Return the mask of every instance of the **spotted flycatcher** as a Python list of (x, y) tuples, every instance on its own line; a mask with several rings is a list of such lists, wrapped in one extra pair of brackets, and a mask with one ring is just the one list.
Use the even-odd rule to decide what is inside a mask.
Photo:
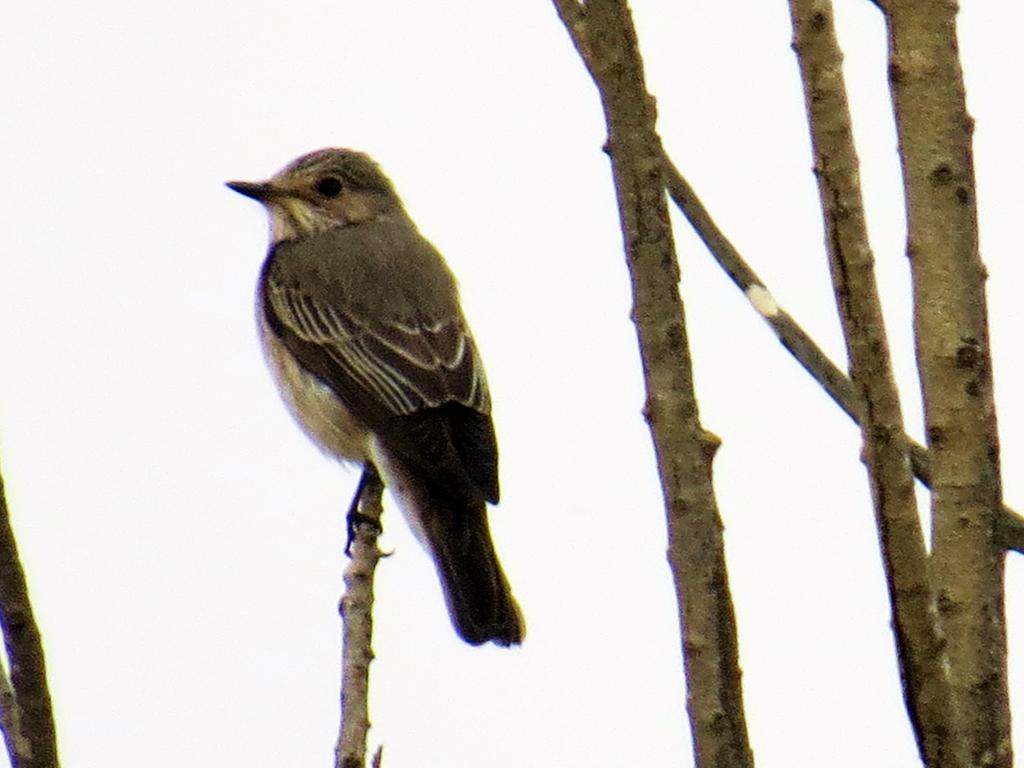
[(318, 447), (339, 460), (362, 463), (365, 472), (378, 472), (434, 561), (457, 634), (473, 645), (490, 641), (505, 646), (522, 642), (523, 621), (493, 546), (487, 521), (487, 503), (498, 502), (497, 446), (490, 411), (490, 398), (481, 359), (460, 306), (456, 282), (440, 253), (418, 232), (389, 180), (367, 155), (347, 149), (325, 149), (300, 157), (264, 183), (228, 182), (229, 188), (261, 202), (270, 214), (270, 250), (261, 270), (257, 295), (257, 316), (266, 359), (287, 407)]

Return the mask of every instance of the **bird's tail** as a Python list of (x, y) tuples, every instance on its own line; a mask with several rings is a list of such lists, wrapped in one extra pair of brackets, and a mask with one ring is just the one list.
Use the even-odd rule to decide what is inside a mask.
[(512, 594), (493, 545), (488, 526), (486, 505), (482, 502), (457, 504), (437, 493), (430, 493), (430, 503), (424, 506), (423, 530), (440, 578), (450, 616), (458, 634), (468, 643), (477, 645), (490, 641), (502, 646), (520, 644), (524, 635), (524, 623), (520, 609)]
[(493, 545), (488, 524), (486, 503), (479, 491), (455, 477), (441, 474), (425, 477), (423, 472), (414, 471), (397, 455), (375, 450), (374, 462), (386, 485), (399, 503), (415, 534), (428, 550), (436, 566), (452, 623), (461, 638), (473, 646), (489, 642), (502, 646), (520, 645), (525, 633), (525, 624), (519, 607), (513, 596)]

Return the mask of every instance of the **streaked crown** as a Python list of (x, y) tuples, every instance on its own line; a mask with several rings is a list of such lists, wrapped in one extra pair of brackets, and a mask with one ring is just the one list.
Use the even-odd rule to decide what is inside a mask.
[(258, 200), (267, 207), (271, 223), (271, 238), (273, 242), (303, 238), (334, 227), (355, 225), (363, 222), (404, 214), (401, 202), (390, 181), (368, 155), (354, 150), (339, 148), (327, 148), (308, 153), (291, 162), (267, 181), (262, 183), (229, 182), (228, 186), (240, 193)]

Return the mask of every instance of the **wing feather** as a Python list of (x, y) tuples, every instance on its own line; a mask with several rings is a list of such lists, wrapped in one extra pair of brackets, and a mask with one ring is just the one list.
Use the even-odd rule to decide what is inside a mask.
[(436, 407), (453, 400), (483, 413), (489, 413), (490, 402), (479, 354), (460, 316), (413, 326), (406, 322), (369, 322), (325, 304), (296, 288), (281, 285), (270, 276), (267, 287), (269, 304), (279, 322), (303, 341), (319, 346), (346, 374), (348, 386), (357, 386), (395, 415), (405, 415), (426, 407)]

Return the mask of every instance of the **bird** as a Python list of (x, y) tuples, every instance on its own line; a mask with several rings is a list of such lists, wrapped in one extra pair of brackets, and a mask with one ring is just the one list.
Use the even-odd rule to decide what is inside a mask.
[(494, 548), (488, 522), (488, 505), (499, 501), (498, 448), (491, 413), (491, 400), (481, 356), (462, 310), (456, 280), (441, 254), (417, 229), (390, 180), (368, 154), (348, 148), (327, 148), (304, 154), (263, 182), (229, 181), (227, 187), (264, 205), (270, 221), (270, 245), (258, 278), (255, 306), (265, 360), (289, 412), (319, 448), (340, 462), (363, 465), (363, 482), (376, 472), (397, 501), (413, 531), (433, 559), (452, 623), (458, 635), (469, 644), (519, 645), (524, 638), (525, 622)]

